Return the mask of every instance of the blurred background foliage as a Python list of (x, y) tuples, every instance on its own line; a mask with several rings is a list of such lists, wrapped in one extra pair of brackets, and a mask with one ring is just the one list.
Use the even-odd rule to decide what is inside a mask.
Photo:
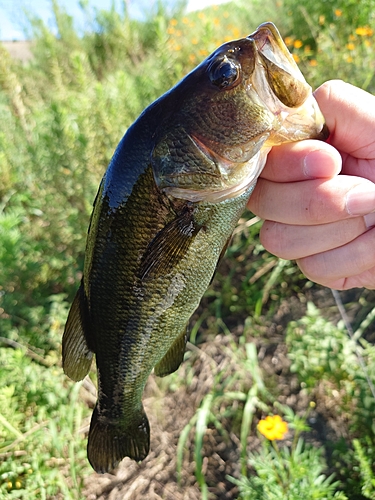
[[(59, 358), (61, 336), (68, 309), (81, 278), (87, 227), (97, 187), (121, 136), (144, 108), (173, 85), (221, 43), (247, 35), (267, 19), (275, 22), (309, 83), (314, 87), (331, 78), (341, 78), (375, 93), (374, 28), (375, 0), (350, 0), (338, 4), (332, 0), (300, 3), (295, 0), (242, 0), (187, 13), (183, 2), (165, 6), (162, 1), (154, 3), (144, 20), (130, 18), (125, 1), (122, 10), (96, 11), (86, 1), (81, 4), (87, 18), (87, 32), (78, 33), (73, 20), (56, 0), (51, 1), (56, 30), (52, 30), (37, 18), (29, 18), (33, 57), (26, 65), (13, 60), (0, 43), (0, 338), (0, 402), (0, 448), (2, 492), (10, 498), (35, 498), (52, 497), (60, 491), (68, 498), (79, 498), (80, 487), (77, 470), (88, 473), (84, 450), (57, 444), (56, 432), (73, 433), (83, 415), (73, 416), (69, 402), (77, 399), (77, 390), (62, 376)], [(277, 260), (266, 252), (256, 240), (260, 225), (245, 213), (228, 253), (227, 260), (206, 296), (208, 312), (207, 326), (214, 333), (220, 320), (236, 317), (243, 320), (244, 331), (261, 332), (263, 318), (271, 318), (282, 301), (292, 296), (306, 302), (303, 296), (313, 285), (305, 280), (293, 263)], [(305, 323), (289, 326), (287, 340), (291, 353), (292, 370), (296, 371), (308, 389), (325, 373), (332, 384), (335, 376), (348, 381), (347, 397), (366, 389), (366, 383), (355, 386), (355, 376), (344, 362), (349, 348), (340, 329), (326, 325), (331, 344), (327, 345), (310, 331), (318, 318), (310, 311)], [(70, 472), (56, 473), (53, 481), (43, 482), (43, 464), (46, 453), (70, 465)], [(37, 443), (38, 460), (33, 453), (33, 463), (18, 462), (9, 450), (30, 451)], [(366, 434), (366, 450), (374, 450), (374, 428), (371, 424)], [(375, 364), (374, 353), (366, 343), (364, 356), (370, 363), (373, 377)], [(374, 405), (367, 393), (364, 411), (369, 420)], [(369, 312), (372, 304), (364, 297), (362, 301), (362, 314)], [(301, 327), (311, 332), (303, 342), (297, 331)], [(74, 484), (74, 495), (66, 486), (66, 474)], [(364, 420), (356, 417), (356, 436)], [(331, 350), (338, 356), (329, 359), (322, 354)], [(306, 352), (314, 352), (313, 360), (305, 361)], [(20, 397), (18, 387), (24, 388)]]

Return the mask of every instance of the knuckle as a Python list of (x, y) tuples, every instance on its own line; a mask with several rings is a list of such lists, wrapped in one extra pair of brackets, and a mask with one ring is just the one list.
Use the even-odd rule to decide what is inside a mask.
[(287, 235), (287, 229), (285, 224), (281, 224), (277, 222), (269, 221), (266, 220), (263, 224), (260, 233), (260, 241), (264, 248), (271, 253), (278, 257), (285, 259), (292, 259), (292, 248), (293, 243)]

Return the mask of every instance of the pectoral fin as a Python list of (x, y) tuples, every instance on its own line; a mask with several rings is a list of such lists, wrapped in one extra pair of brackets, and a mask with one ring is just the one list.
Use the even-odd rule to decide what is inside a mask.
[(161, 230), (150, 243), (144, 255), (140, 271), (140, 276), (142, 280), (150, 278), (156, 274), (161, 274), (170, 272), (173, 267), (183, 258), (194, 238), (201, 228), (194, 220), (192, 207), (187, 206), (180, 215)]
[(62, 346), (62, 363), (64, 371), (72, 380), (77, 381), (81, 380), (86, 376), (90, 369), (93, 357), (93, 353), (88, 346), (84, 331), (85, 316), (84, 293), (82, 283), (78, 290), (70, 310), (63, 335)]
[(157, 376), (162, 377), (168, 375), (172, 373), (178, 369), (183, 360), (186, 347), (187, 337), (187, 329), (185, 329), (182, 334), (172, 345), (160, 362), (155, 366), (154, 371)]

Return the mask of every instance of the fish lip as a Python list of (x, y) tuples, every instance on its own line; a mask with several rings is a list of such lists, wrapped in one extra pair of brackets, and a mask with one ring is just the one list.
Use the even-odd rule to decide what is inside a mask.
[[(295, 77), (299, 77), (299, 79), (305, 80), (297, 64), (290, 53), (283, 40), (276, 26), (271, 22), (265, 22), (258, 26), (258, 28), (246, 38), (253, 40), (259, 52), (267, 57), (268, 54), (274, 56), (275, 54), (275, 49), (281, 52), (282, 56), (286, 58), (287, 64), (279, 59), (270, 58), (274, 63), (279, 64), (282, 68), (290, 73)], [(273, 50), (268, 50), (270, 45)]]

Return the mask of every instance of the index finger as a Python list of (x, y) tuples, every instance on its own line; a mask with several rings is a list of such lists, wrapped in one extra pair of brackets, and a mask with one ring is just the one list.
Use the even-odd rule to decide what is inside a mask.
[(374, 138), (375, 118), (375, 97), (367, 92), (343, 81), (339, 80), (333, 80), (324, 83), (313, 93), (325, 118), (330, 134), (328, 142), (340, 151), (359, 159), (375, 159), (375, 142)]

